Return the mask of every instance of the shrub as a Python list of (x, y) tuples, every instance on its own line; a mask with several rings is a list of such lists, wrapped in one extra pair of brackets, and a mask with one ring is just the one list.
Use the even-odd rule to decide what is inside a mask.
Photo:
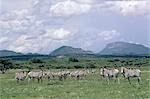
[(84, 68), (84, 66), (80, 65), (75, 65), (74, 67), (75, 69)]
[(4, 74), (8, 69), (12, 69), (13, 68), (13, 64), (11, 60), (9, 59), (0, 59), (0, 71)]
[(121, 61), (118, 59), (114, 59), (114, 61), (119, 62), (117, 61)]
[(96, 66), (92, 63), (88, 63), (86, 67), (87, 68), (96, 68)]
[(119, 62), (124, 63), (126, 62), (123, 60)]
[(79, 60), (75, 58), (71, 58), (73, 57), (69, 58), (69, 62), (79, 62)]
[(40, 59), (34, 58), (30, 60), (32, 63), (45, 63)]

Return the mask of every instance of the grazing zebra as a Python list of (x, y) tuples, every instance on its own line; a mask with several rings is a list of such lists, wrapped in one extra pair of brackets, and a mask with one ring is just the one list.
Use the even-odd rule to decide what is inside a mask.
[(48, 78), (49, 80), (52, 76), (53, 79), (56, 77), (60, 78), (58, 79), (62, 81), (64, 79), (65, 80), (70, 73), (69, 71), (60, 71), (58, 72), (47, 72), (46, 75)]
[(62, 71), (61, 74), (64, 79), (68, 78), (67, 77), (70, 73), (70, 71)]
[(102, 67), (100, 70), (100, 73), (102, 77), (107, 79), (108, 85), (109, 83), (110, 78), (114, 78), (116, 82), (116, 78), (118, 81), (118, 83), (120, 83), (119, 80), (118, 76), (119, 74), (119, 70), (117, 69), (107, 69), (106, 67)]
[(30, 79), (34, 79), (32, 80), (37, 79), (39, 84), (40, 81), (40, 79), (42, 83), (42, 78), (44, 75), (43, 71), (30, 71), (27, 76), (29, 78), (28, 82)]
[(81, 77), (82, 79), (85, 75), (85, 72), (81, 70), (79, 71), (75, 74), (75, 76), (77, 79), (78, 81)]
[(28, 72), (26, 71), (22, 71), (15, 73), (15, 78), (17, 81), (18, 84), (20, 80), (21, 81), (25, 80), (26, 77)]
[(84, 76), (85, 78), (89, 72), (88, 70), (82, 70), (78, 72), (77, 75), (77, 76), (78, 81), (81, 77), (81, 80)]
[(129, 83), (130, 84), (131, 84), (130, 79), (132, 77), (137, 77), (139, 85), (141, 81), (141, 76), (140, 78), (141, 74), (141, 71), (138, 69), (133, 69), (129, 68), (121, 67), (121, 73), (123, 74), (124, 78), (128, 79)]
[(89, 70), (76, 70), (71, 72), (70, 71), (70, 76), (73, 77), (77, 78), (78, 81), (79, 79), (85, 77), (89, 72)]
[(47, 71), (45, 72), (44, 73), (45, 77), (49, 78), (47, 79), (49, 80), (51, 80), (49, 79), (53, 77), (52, 72), (48, 71)]

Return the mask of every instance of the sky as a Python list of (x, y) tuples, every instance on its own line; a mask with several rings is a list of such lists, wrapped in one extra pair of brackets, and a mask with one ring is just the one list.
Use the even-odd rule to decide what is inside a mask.
[(105, 46), (107, 44), (111, 42), (121, 41), (146, 45), (144, 46), (150, 47), (150, 0), (123, 0), (119, 1), (113, 0), (112, 1), (108, 0), (0, 0), (0, 50), (7, 49), (5, 50), (10, 50), (18, 52), (27, 53), (36, 53), (47, 54), (51, 52), (55, 49), (65, 45), (92, 51), (97, 52), (101, 51)]

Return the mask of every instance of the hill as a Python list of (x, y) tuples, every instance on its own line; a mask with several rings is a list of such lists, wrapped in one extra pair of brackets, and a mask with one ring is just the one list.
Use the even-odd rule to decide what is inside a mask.
[(150, 49), (149, 48), (144, 46), (145, 45), (137, 44), (130, 43), (124, 42), (115, 42), (107, 44), (105, 48), (97, 54), (102, 55), (145, 55), (150, 54)]
[(13, 56), (24, 55), (22, 53), (14, 52), (15, 51), (4, 50), (0, 50), (0, 57), (7, 56)]
[(92, 54), (94, 53), (90, 51), (86, 51), (80, 48), (74, 48), (70, 46), (63, 46), (53, 51), (50, 55), (54, 56), (65, 55), (81, 55)]

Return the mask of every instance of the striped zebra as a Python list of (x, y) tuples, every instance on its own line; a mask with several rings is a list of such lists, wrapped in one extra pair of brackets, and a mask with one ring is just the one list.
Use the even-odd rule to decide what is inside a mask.
[(42, 79), (44, 75), (43, 71), (30, 71), (27, 76), (29, 78), (28, 81), (28, 83), (30, 79), (33, 79), (34, 82), (34, 79), (37, 79), (39, 84), (40, 80), (42, 83)]
[(118, 75), (119, 77), (119, 70), (117, 69), (110, 69), (109, 67), (109, 69), (105, 67), (101, 67), (103, 68), (100, 68), (100, 74), (102, 77), (107, 79), (107, 83), (109, 84), (110, 78), (112, 78), (116, 80), (114, 81), (118, 80), (118, 83), (120, 83), (119, 80)]
[(141, 75), (141, 71), (139, 69), (135, 69), (129, 68), (121, 67), (121, 73), (123, 74), (124, 78), (128, 79), (130, 85), (131, 83), (130, 78), (132, 78), (137, 77), (139, 85), (141, 81), (141, 77), (140, 77)]
[(15, 78), (17, 81), (18, 84), (20, 80), (21, 81), (25, 80), (26, 77), (28, 72), (26, 71), (20, 71), (15, 73)]

